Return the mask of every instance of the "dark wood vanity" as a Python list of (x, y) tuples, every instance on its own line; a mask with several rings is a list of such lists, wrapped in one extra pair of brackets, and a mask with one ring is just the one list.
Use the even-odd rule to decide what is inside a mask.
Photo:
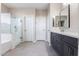
[(57, 53), (61, 56), (78, 56), (78, 39), (76, 38), (64, 35), (52, 32), (51, 33), (51, 44), (52, 48), (54, 48)]

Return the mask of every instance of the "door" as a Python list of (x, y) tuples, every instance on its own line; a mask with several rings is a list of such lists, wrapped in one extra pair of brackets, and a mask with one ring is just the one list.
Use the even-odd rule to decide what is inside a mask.
[(40, 12), (42, 11), (37, 11), (36, 20), (36, 40), (46, 40), (46, 15), (45, 11)]
[(35, 20), (33, 15), (26, 15), (24, 18), (24, 41), (34, 41), (35, 34), (34, 30), (35, 32), (34, 27), (35, 21), (33, 20)]

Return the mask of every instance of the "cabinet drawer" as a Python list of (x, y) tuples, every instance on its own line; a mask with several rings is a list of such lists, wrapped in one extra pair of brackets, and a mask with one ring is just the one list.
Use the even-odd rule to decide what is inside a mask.
[(71, 37), (67, 36), (64, 36), (63, 34), (63, 39), (62, 40), (70, 44), (75, 47), (78, 47), (78, 39), (76, 38)]

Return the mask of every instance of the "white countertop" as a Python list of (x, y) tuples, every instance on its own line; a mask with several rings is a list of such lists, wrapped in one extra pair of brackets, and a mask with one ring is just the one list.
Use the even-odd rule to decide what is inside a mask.
[(79, 33), (77, 33), (66, 31), (65, 32), (55, 31), (52, 30), (51, 32), (53, 32), (64, 35), (72, 37), (77, 38), (79, 39)]

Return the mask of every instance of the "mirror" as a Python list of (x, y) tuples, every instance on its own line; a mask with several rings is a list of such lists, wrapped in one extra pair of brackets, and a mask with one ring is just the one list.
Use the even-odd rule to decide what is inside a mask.
[(70, 28), (70, 5), (67, 5), (67, 6), (63, 8), (60, 12), (60, 27), (69, 28)]
[(53, 27), (61, 27), (66, 28), (70, 28), (70, 5), (69, 5), (65, 6), (65, 7), (60, 10), (62, 11), (60, 11), (58, 16), (54, 16), (53, 19)]
[(59, 24), (60, 20), (60, 16), (54, 16), (53, 21), (53, 27), (60, 27), (60, 22)]

